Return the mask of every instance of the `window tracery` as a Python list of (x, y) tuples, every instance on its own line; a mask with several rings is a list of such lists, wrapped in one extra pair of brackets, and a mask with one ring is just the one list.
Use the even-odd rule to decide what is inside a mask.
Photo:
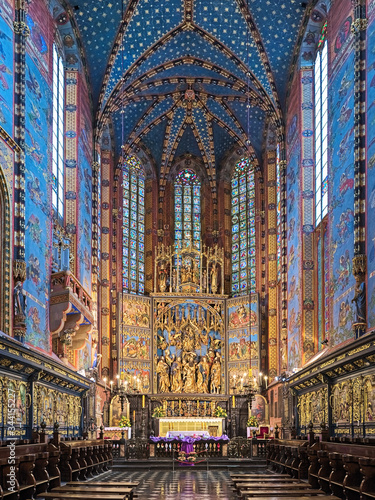
[(174, 187), (175, 193), (175, 243), (176, 249), (181, 249), (185, 246), (188, 246), (191, 242), (193, 247), (200, 251), (201, 241), (201, 182), (195, 171), (189, 168), (185, 168), (179, 172), (176, 178)]
[(248, 158), (244, 158), (237, 163), (232, 176), (231, 185), (231, 204), (232, 226), (232, 294), (237, 295), (250, 293), (255, 290), (256, 280), (256, 264), (255, 257), (256, 253), (255, 244), (255, 183), (254, 168)]
[(123, 290), (125, 293), (144, 294), (145, 272), (145, 249), (144, 245), (145, 233), (145, 173), (139, 160), (134, 156), (126, 156), (123, 166)]

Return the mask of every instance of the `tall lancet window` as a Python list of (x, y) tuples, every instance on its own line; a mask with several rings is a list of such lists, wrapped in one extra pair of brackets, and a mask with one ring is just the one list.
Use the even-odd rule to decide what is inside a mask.
[(176, 178), (174, 187), (175, 191), (175, 240), (176, 248), (180, 248), (187, 246), (191, 243), (196, 249), (200, 250), (201, 232), (201, 183), (196, 173), (191, 169), (185, 169), (180, 171)]
[(145, 253), (144, 249), (145, 227), (145, 173), (138, 159), (134, 156), (127, 156), (123, 166), (123, 290), (125, 293), (144, 294), (145, 272)]
[(315, 100), (314, 104), (315, 132), (315, 224), (318, 226), (327, 213), (328, 207), (328, 46), (326, 38), (327, 22), (323, 27), (320, 39), (318, 45), (314, 68), (314, 76)]
[(232, 294), (235, 295), (247, 294), (255, 291), (256, 280), (255, 241), (255, 184), (254, 169), (249, 159), (245, 158), (238, 162), (234, 170), (231, 182), (231, 203), (232, 225)]
[(52, 127), (53, 132), (52, 145), (52, 206), (58, 218), (62, 221), (64, 217), (64, 96), (65, 86), (63, 62), (55, 44), (53, 44), (53, 107), (52, 114), (53, 118)]

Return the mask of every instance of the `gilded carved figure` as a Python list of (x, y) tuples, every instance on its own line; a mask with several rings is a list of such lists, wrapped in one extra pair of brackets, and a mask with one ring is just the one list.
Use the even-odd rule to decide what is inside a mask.
[(183, 387), (182, 374), (182, 364), (181, 357), (179, 357), (173, 361), (171, 368), (171, 392), (175, 393), (179, 393), (182, 392)]
[(169, 392), (170, 386), (169, 371), (169, 367), (164, 358), (164, 356), (162, 356), (158, 362), (156, 370), (159, 375), (159, 391), (160, 393)]

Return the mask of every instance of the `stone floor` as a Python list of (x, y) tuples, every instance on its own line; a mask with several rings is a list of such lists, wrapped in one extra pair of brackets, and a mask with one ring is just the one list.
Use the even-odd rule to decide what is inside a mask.
[(230, 479), (229, 472), (225, 471), (206, 471), (177, 468), (175, 471), (144, 471), (140, 472), (134, 471), (129, 472), (125, 471), (113, 472), (102, 475), (99, 480), (104, 482), (109, 481), (134, 480), (141, 481), (135, 492), (136, 500), (211, 500), (215, 499), (226, 500), (233, 500), (237, 498), (233, 491), (233, 484)]

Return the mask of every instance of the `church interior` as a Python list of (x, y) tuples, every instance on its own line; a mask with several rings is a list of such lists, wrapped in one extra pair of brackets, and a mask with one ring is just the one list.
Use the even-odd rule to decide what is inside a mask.
[(277, 497), (302, 495), (315, 494), (350, 500), (375, 499), (375, 215), (375, 87), (375, 0), (35, 0), (0, 0), (0, 499), (27, 500), (34, 498), (113, 498), (115, 485), (122, 484), (117, 496), (168, 499)]

